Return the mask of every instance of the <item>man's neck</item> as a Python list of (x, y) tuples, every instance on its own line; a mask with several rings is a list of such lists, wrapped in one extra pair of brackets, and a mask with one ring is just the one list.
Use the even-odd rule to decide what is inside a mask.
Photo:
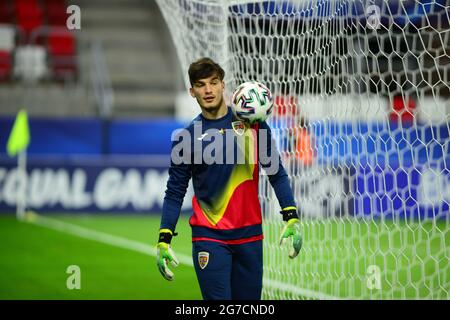
[(202, 109), (202, 113), (203, 117), (207, 119), (212, 120), (218, 119), (223, 117), (227, 114), (228, 110), (228, 109), (225, 103), (223, 103), (219, 109), (213, 110), (210, 111)]

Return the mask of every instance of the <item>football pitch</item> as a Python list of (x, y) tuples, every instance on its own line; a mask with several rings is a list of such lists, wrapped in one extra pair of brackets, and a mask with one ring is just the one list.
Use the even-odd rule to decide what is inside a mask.
[[(136, 216), (114, 215), (103, 216), (95, 215), (47, 215), (52, 219), (66, 223), (67, 231), (44, 227), (36, 224), (20, 222), (12, 215), (0, 216), (0, 299), (153, 299), (161, 300), (170, 299), (202, 299), (193, 267), (181, 263), (175, 270), (175, 281), (169, 282), (161, 277), (156, 265), (156, 259), (152, 255), (157, 239), (160, 220), (159, 216)], [(178, 255), (190, 255), (191, 246), (189, 226), (185, 217), (181, 217), (178, 228), (179, 235), (172, 242)], [(66, 271), (71, 264), (80, 267), (80, 289), (68, 289), (66, 283), (70, 275)], [(149, 254), (144, 254), (133, 249), (135, 243), (141, 243)], [(118, 237), (105, 240), (101, 243), (102, 235)], [(81, 226), (80, 230), (74, 229), (72, 225)], [(77, 230), (77, 235), (68, 230)], [(129, 242), (119, 241), (128, 238)], [(91, 229), (100, 233), (92, 233)], [(86, 235), (94, 239), (86, 239)], [(113, 241), (119, 239), (118, 244)]]
[[(175, 252), (182, 263), (175, 269), (175, 281), (169, 282), (163, 279), (156, 266), (155, 247), (160, 220), (159, 215), (46, 215), (41, 218), (34, 218), (33, 223), (17, 221), (14, 215), (0, 215), (0, 299), (146, 299), (155, 300), (178, 299), (194, 300), (202, 298), (191, 259), (191, 233), (187, 216), (182, 215), (177, 226), (178, 235), (172, 242)], [(431, 226), (418, 229), (397, 227), (397, 232), (385, 233), (384, 238), (370, 239), (359, 239), (355, 234), (374, 233), (372, 229), (380, 229), (381, 225), (350, 222), (341, 223), (331, 222), (303, 224), (304, 248), (297, 259), (289, 261), (286, 251), (279, 250), (277, 243), (279, 225), (267, 223), (265, 227), (265, 274), (277, 283), (270, 291), (264, 290), (263, 298), (270, 299), (303, 298), (297, 293), (283, 292), (284, 282), (289, 289), (289, 281), (324, 292), (332, 292), (338, 285), (343, 297), (378, 298), (410, 298), (417, 294), (434, 298), (448, 298), (448, 263), (447, 254), (448, 232), (442, 238), (420, 247), (411, 246), (410, 252), (400, 245), (402, 241), (412, 241), (424, 235)], [(424, 274), (432, 284), (438, 279), (445, 285), (434, 292), (428, 292), (426, 288), (391, 291), (388, 296), (378, 295), (364, 296), (364, 273), (368, 263), (360, 253), (378, 251), (388, 253), (372, 261), (380, 265), (387, 261), (385, 265), (401, 270), (408, 269), (412, 271), (401, 273), (397, 283), (403, 285), (413, 280), (418, 282)], [(425, 257), (430, 253), (441, 258), (435, 263), (418, 264), (416, 268), (407, 268), (413, 251), (419, 257)], [(69, 289), (67, 283), (72, 274), (67, 272), (70, 265), (79, 267), (79, 289)], [(347, 281), (338, 281), (345, 275), (359, 275), (350, 287)], [(327, 281), (326, 276), (336, 274), (336, 281)], [(444, 220), (439, 228), (446, 231), (446, 225)], [(397, 257), (395, 246), (402, 249)], [(392, 226), (386, 225), (386, 229), (393, 230)], [(325, 257), (322, 264), (316, 262)], [(355, 252), (348, 252), (350, 247)]]

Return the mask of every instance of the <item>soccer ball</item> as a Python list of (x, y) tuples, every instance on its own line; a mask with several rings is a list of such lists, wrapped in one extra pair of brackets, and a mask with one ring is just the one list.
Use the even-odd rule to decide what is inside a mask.
[(231, 105), (234, 113), (238, 118), (251, 124), (257, 122), (265, 121), (271, 114), (273, 106), (273, 101), (271, 92), (266, 86), (256, 81), (244, 82), (235, 89), (232, 95)]

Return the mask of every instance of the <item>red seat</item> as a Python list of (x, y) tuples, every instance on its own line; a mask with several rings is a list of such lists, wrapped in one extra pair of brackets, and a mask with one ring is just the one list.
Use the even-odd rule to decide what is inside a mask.
[(75, 46), (75, 38), (71, 32), (67, 31), (68, 32), (50, 32), (48, 39), (48, 48), (50, 55), (75, 55), (76, 51)]
[(31, 16), (27, 17), (22, 17), (18, 19), (18, 24), (28, 35), (35, 29), (39, 27), (43, 24), (42, 17), (40, 16)]
[(12, 61), (11, 52), (7, 51), (0, 51), (0, 81), (4, 82), (9, 80), (11, 75), (12, 67)]
[(57, 80), (76, 79), (77, 75), (76, 50), (76, 42), (74, 37), (71, 32), (67, 31), (68, 32), (51, 32), (48, 37), (48, 49), (50, 60), (51, 68), (53, 73), (53, 77)]
[(43, 16), (42, 11), (38, 4), (35, 0), (15, 0), (16, 16), (18, 25), (24, 33), (25, 40), (23, 39), (27, 44), (30, 40), (31, 33), (37, 28), (43, 25)]

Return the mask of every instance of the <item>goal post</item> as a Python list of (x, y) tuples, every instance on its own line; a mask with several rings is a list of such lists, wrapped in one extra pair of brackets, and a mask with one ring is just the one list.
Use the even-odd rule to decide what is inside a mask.
[(256, 0), (157, 0), (158, 4), (171, 33), (186, 83), (188, 88), (187, 70), (190, 63), (203, 56), (209, 56), (224, 66), (227, 99), (236, 86), (243, 82), (253, 80), (262, 82), (271, 89), (275, 102), (275, 108), (269, 121), (285, 166), (300, 210), (304, 243), (301, 253), (296, 259), (289, 259), (286, 250), (279, 247), (278, 238), (282, 223), (277, 200), (266, 176), (261, 175), (260, 198), (264, 216), (264, 276), (263, 299), (449, 299), (450, 285), (449, 255), (450, 185), (450, 38), (449, 3), (444, 0), (317, 0), (266, 1)]

